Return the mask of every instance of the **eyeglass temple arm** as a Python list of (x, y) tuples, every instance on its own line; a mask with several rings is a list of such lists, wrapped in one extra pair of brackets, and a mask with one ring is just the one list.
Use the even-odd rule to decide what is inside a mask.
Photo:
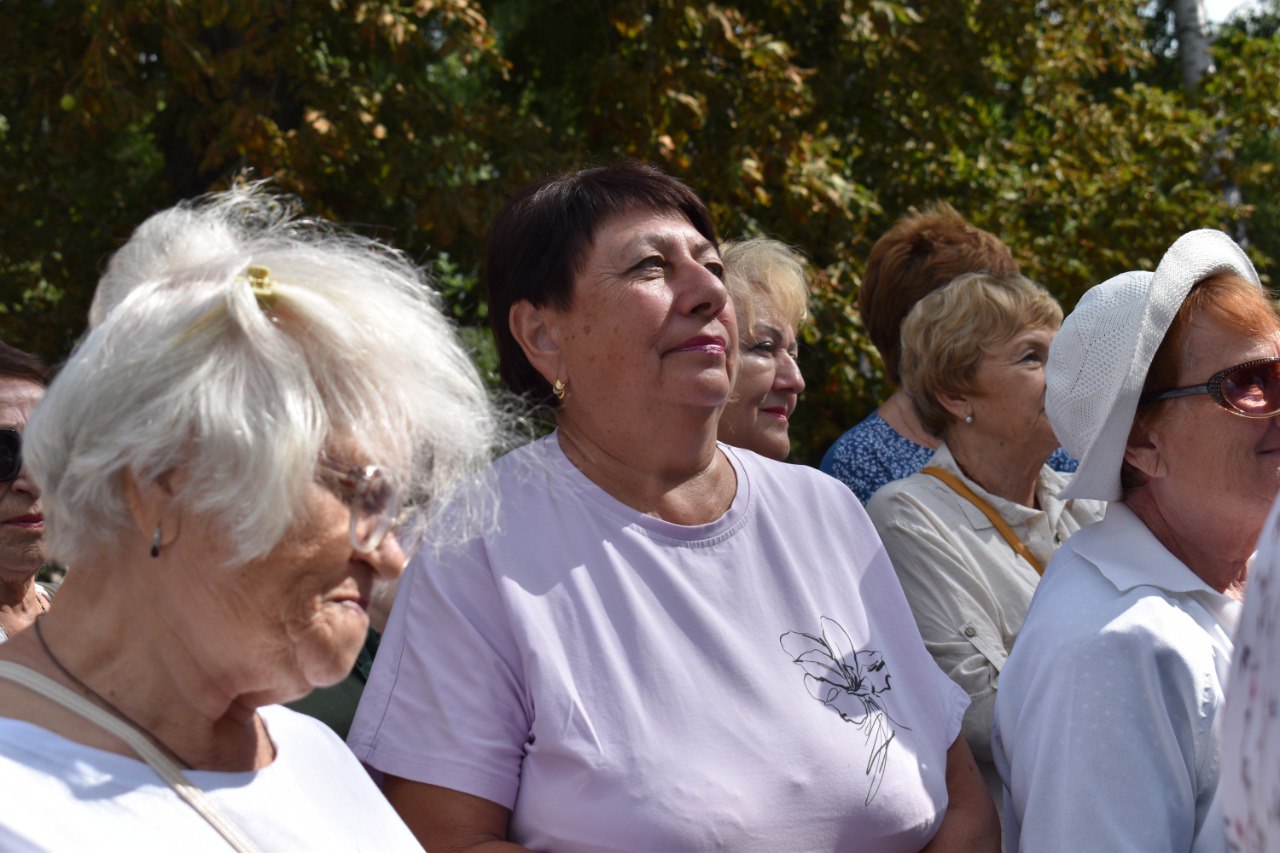
[(1210, 393), (1210, 387), (1207, 383), (1201, 385), (1181, 387), (1160, 392), (1155, 392), (1144, 395), (1140, 398), (1140, 403), (1148, 403), (1160, 400), (1176, 398), (1201, 394)]

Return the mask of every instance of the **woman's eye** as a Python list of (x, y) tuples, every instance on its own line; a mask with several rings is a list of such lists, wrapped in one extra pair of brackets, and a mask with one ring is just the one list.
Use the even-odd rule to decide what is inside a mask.
[(724, 276), (724, 265), (718, 261), (711, 261), (704, 264), (704, 267), (719, 279), (723, 280)]
[(764, 340), (766, 341), (760, 341), (750, 345), (749, 350), (751, 352), (769, 355), (773, 354), (777, 348), (772, 341)]

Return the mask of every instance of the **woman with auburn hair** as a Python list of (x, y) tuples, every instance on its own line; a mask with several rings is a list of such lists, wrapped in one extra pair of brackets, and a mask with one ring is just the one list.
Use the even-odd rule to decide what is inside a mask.
[(1225, 851), (1223, 799), (1219, 786), (1223, 695), (1236, 651), (1233, 644), (1252, 553), (1280, 484), (1280, 318), (1245, 253), (1222, 232), (1203, 230), (1184, 234), (1165, 254), (1155, 272), (1126, 272), (1087, 291), (1051, 345), (1045, 405), (1056, 434), (1081, 464), (1061, 497), (1109, 500), (1105, 519), (1073, 535), (1055, 554), (1037, 590), (1016, 644), (1002, 672), (992, 735), (993, 757), (1004, 783), (1009, 849)]
[(763, 237), (722, 244), (720, 253), (725, 266), (725, 285), (731, 297), (739, 328), (739, 353), (733, 393), (721, 414), (718, 431), (720, 441), (783, 461), (790, 451), (789, 423), (805, 385), (800, 369), (797, 328), (807, 314), (808, 278), (803, 257), (784, 243)]
[(1019, 276), (996, 277), (970, 273), (919, 300), (903, 324), (901, 366), (904, 385), (923, 426), (942, 441), (923, 471), (880, 488), (867, 509), (888, 551), (926, 645), (940, 667), (970, 695), (963, 730), (996, 802), (1000, 802), (1001, 783), (991, 759), (990, 731), (1001, 669), (1012, 649), (1040, 576), (1058, 546), (1078, 529), (1101, 518), (1103, 503), (1090, 500), (1062, 500), (1057, 496), (1067, 478), (1045, 464), (1058, 443), (1044, 411), (1045, 367), (1051, 342), (1062, 320), (1062, 310), (1046, 289)]
[(148, 219), (114, 256), (94, 296), (90, 329), (49, 389), (23, 432), (25, 463), (44, 503), (48, 556), (71, 567), (53, 609), (0, 648), (0, 849), (80, 850), (122, 845), (132, 849), (418, 849), (418, 845), (344, 745), (323, 724), (278, 705), (345, 677), (365, 639), (370, 588), (376, 578), (397, 578), (403, 567), (401, 509), (418, 507), (486, 460), (494, 422), (485, 390), (419, 268), (388, 247), (298, 217), (289, 206), (257, 189), (242, 188), (163, 211)]
[[(919, 300), (964, 274), (981, 273), (1002, 277), (1021, 273), (1010, 249), (995, 236), (968, 223), (953, 207), (938, 201), (901, 219), (875, 243), (869, 256), (859, 292), (859, 309), (868, 334), (883, 359), (886, 378), (891, 385), (900, 385), (901, 324)], [(869, 416), (841, 436), (824, 455), (820, 470), (844, 482), (865, 505), (884, 483), (912, 475), (926, 465), (941, 441), (922, 424), (906, 391), (899, 387)], [(1056, 471), (1075, 471), (1075, 462), (1057, 449), (1048, 462)]]
[(856, 498), (827, 476), (716, 442), (719, 417), (733, 389), (738, 333), (708, 210), (688, 186), (644, 163), (623, 162), (554, 176), (518, 191), (490, 227), (485, 274), (503, 376), (514, 391), (554, 408), (557, 431), (497, 461), (485, 482), (499, 499), (499, 524), (462, 542), (421, 552), (408, 569), (349, 740), (359, 757), (385, 775), (384, 793), (428, 849), (679, 850), (997, 850), (999, 825), (959, 729), (967, 697), (939, 671), (923, 646), (883, 548)]
[(50, 599), (48, 591), (34, 580), (44, 562), (43, 523), (39, 491), (23, 463), (21, 435), (35, 405), (43, 395), (48, 377), (47, 370), (38, 357), (0, 342), (0, 643), (29, 626), (38, 615), (48, 610)]

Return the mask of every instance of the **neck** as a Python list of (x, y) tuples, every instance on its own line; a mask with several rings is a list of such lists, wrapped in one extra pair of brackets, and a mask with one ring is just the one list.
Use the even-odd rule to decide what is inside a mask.
[(898, 434), (915, 443), (930, 449), (936, 449), (942, 441), (927, 431), (916, 413), (915, 409), (905, 391), (898, 389), (877, 409), (877, 413)]
[(950, 426), (944, 434), (945, 442), (961, 470), (968, 478), (990, 493), (1027, 507), (1037, 507), (1037, 490), (1041, 469), (1051, 451), (1045, 452), (1042, 448), (1014, 447), (991, 440), (967, 425)]
[(0, 611), (20, 612), (24, 609), (34, 608), (38, 612), (39, 608), (35, 600), (34, 574), (12, 578), (0, 576)]
[(44, 610), (44, 606), (35, 589), (34, 575), (17, 579), (5, 579), (0, 582), (0, 628), (10, 637), (27, 628)]
[(673, 523), (690, 525), (712, 522), (726, 511), (736, 492), (736, 478), (727, 459), (716, 448), (716, 431), (719, 409), (708, 409), (679, 413), (672, 417), (607, 427), (568, 408), (558, 416), (559, 442), (566, 456), (586, 477), (621, 502), (637, 510)]
[[(128, 591), (130, 579), (149, 575), (139, 566), (79, 566), (58, 591), (58, 605), (41, 620), (42, 633), (50, 651), (74, 678), (68, 680), (41, 649), (32, 656), (40, 669), (85, 696), (87, 692), (74, 681), (82, 682), (189, 767), (205, 770), (240, 771), (258, 769), (271, 762), (273, 750), (252, 706), (243, 703), (227, 677), (211, 672), (200, 655), (192, 653), (180, 626), (171, 626), (164, 618), (165, 608), (137, 607), (145, 598)], [(133, 755), (126, 747), (116, 751)], [(102, 737), (96, 730), (90, 738)]]
[(1147, 484), (1134, 490), (1124, 499), (1125, 503), (1169, 552), (1212, 588), (1225, 595), (1242, 600), (1248, 570), (1247, 563), (1261, 530), (1261, 522), (1217, 525), (1206, 521), (1202, 505), (1183, 511), (1160, 498)]

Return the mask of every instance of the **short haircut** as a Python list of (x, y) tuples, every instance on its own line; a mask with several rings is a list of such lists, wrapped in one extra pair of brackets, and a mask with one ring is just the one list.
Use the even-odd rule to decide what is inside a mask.
[[(1239, 335), (1242, 340), (1264, 338), (1280, 330), (1280, 317), (1270, 296), (1265, 290), (1231, 272), (1222, 272), (1210, 276), (1196, 283), (1183, 301), (1153, 359), (1143, 386), (1143, 394), (1169, 390), (1177, 385), (1186, 360), (1188, 339), (1197, 320), (1203, 317)], [(1170, 416), (1170, 407), (1164, 404), (1167, 400), (1138, 405), (1130, 436), (1143, 434), (1158, 422)], [(1146, 476), (1125, 460), (1121, 467), (1121, 484), (1123, 497), (1146, 482)]]
[(933, 435), (941, 435), (953, 416), (938, 402), (938, 393), (973, 393), (978, 365), (991, 346), (1004, 343), (1026, 328), (1060, 328), (1063, 317), (1062, 309), (1045, 288), (1019, 275), (998, 277), (979, 273), (965, 275), (918, 301), (902, 325), (902, 365), (904, 386), (924, 427)]
[(491, 224), (486, 243), (484, 273), (489, 298), (489, 317), (496, 343), (500, 376), (512, 391), (534, 402), (554, 404), (549, 383), (530, 363), (509, 329), (509, 315), (512, 305), (524, 300), (536, 307), (571, 308), (574, 281), (585, 262), (597, 231), (607, 220), (637, 207), (679, 214), (714, 245), (717, 241), (709, 212), (695, 192), (679, 180), (646, 163), (624, 158), (608, 166), (565, 172), (523, 187), (509, 200)]
[(47, 386), (49, 379), (49, 372), (47, 367), (39, 357), (33, 354), (9, 345), (0, 340), (0, 378), (14, 379), (31, 382), (42, 387)]
[[(50, 559), (75, 566), (137, 533), (123, 494), (125, 474), (144, 484), (180, 470), (185, 476), (174, 498), (177, 511), (219, 534), (230, 546), (228, 561), (244, 563), (266, 556), (300, 517), (321, 451), (361, 455), (352, 462), (384, 465), (414, 503), (439, 494), (460, 474), (485, 462), (496, 421), (483, 385), (422, 271), (394, 249), (297, 215), (291, 205), (251, 185), (179, 205), (148, 218), (111, 260), (93, 299), (90, 329), (37, 407), (26, 432), (25, 454), (42, 494)], [(246, 278), (251, 264), (267, 268), (271, 294), (258, 298)]]
[(920, 299), (966, 273), (985, 273), (995, 276), (1017, 275), (1021, 272), (1009, 248), (995, 236), (968, 223), (948, 203), (935, 202), (902, 218), (875, 243), (868, 258), (859, 293), (859, 309), (868, 334), (882, 356), (888, 380), (900, 384), (900, 328), (903, 320)]
[(760, 296), (778, 308), (780, 314), (795, 328), (807, 317), (809, 286), (805, 258), (798, 252), (782, 242), (764, 236), (737, 241), (726, 242), (719, 249), (725, 268), (725, 283), (732, 299), (738, 320), (740, 334), (747, 334), (755, 322), (753, 297)]

